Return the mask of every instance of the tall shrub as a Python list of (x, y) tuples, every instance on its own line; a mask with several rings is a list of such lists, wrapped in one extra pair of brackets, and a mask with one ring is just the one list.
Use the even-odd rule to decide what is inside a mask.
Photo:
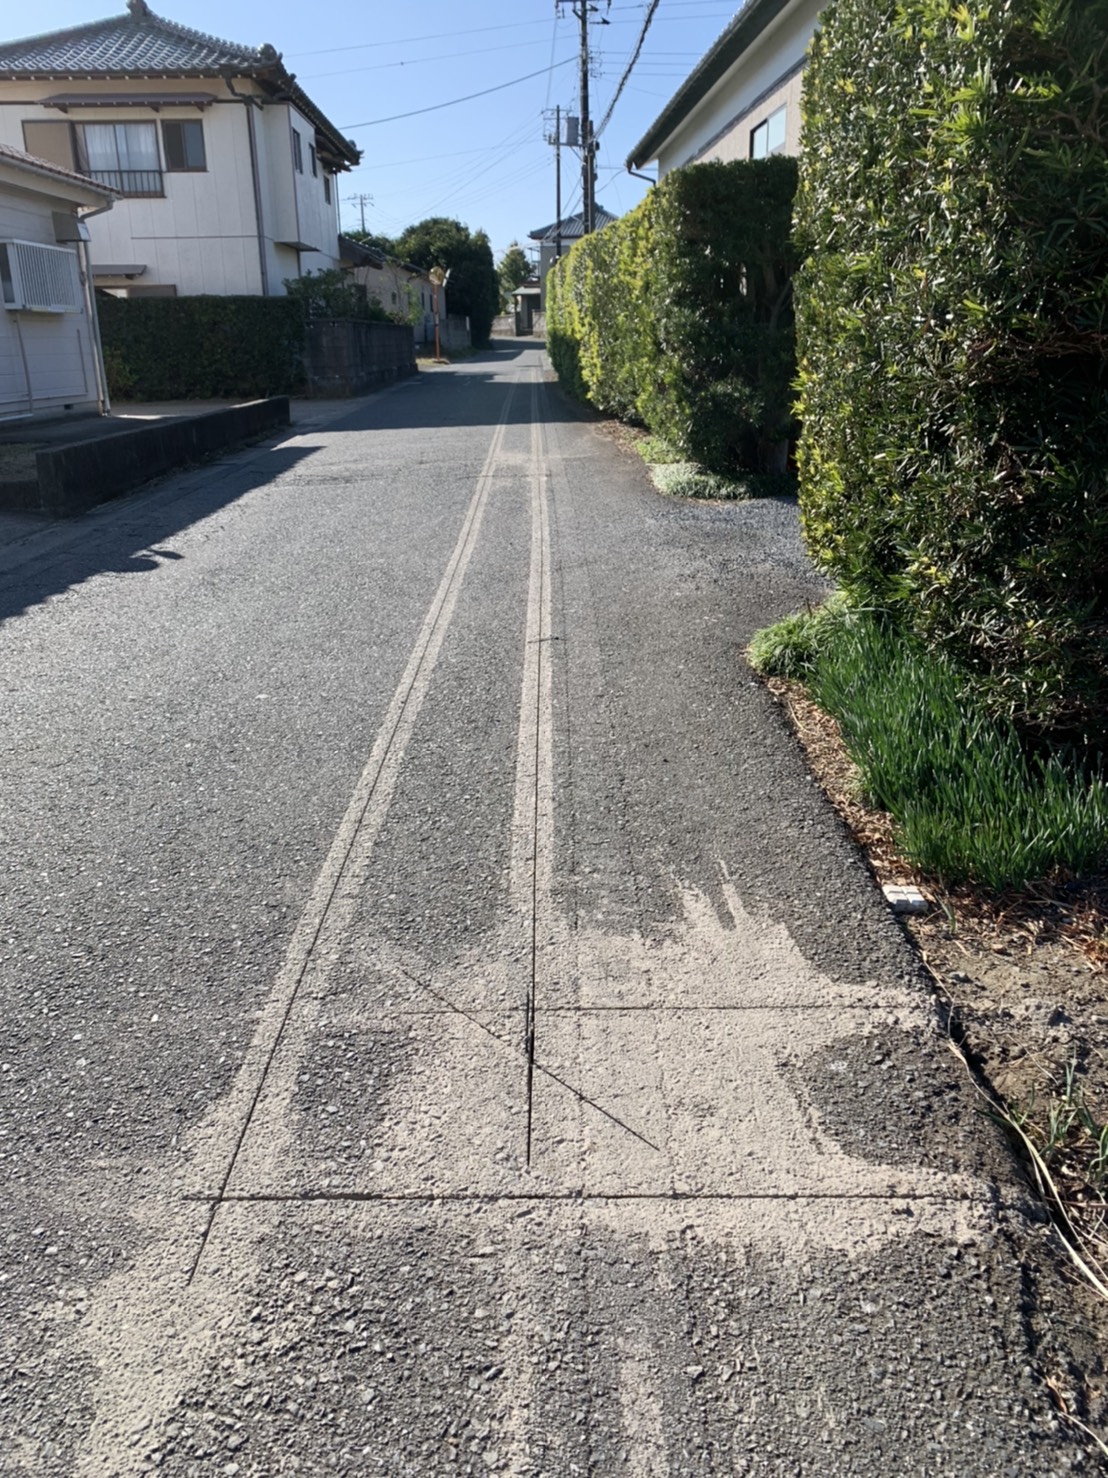
[(792, 383), (795, 372), (795, 342), (791, 283), (795, 266), (791, 221), (798, 169), (793, 158), (777, 157), (762, 161), (700, 164), (669, 173), (658, 188), (652, 285), (657, 353), (639, 401), (642, 414), (651, 428), (711, 470), (783, 471), (785, 445), (795, 433)]
[(395, 255), (426, 270), (438, 266), (451, 271), (446, 297), (449, 313), (469, 316), (472, 342), (481, 345), (488, 341), (493, 320), (500, 308), (500, 284), (487, 235), (482, 229), (472, 233), (468, 227), (451, 218), (433, 217), (410, 226), (394, 243)]
[(204, 296), (172, 298), (122, 299), (104, 295), (97, 304), (106, 359), (112, 379), (111, 393), (155, 400), (249, 397), (292, 393), (303, 386), (304, 304), (290, 297)]
[(1108, 110), (1103, 89), (1108, 67), (1108, 0), (836, 0), (824, 13), (805, 77), (803, 161), (796, 222), (807, 261), (796, 284), (803, 436), (800, 451), (802, 517), (810, 551), (856, 600), (892, 609), (922, 638), (969, 670), (978, 697), (1028, 731), (1103, 741), (1108, 708)]
[(774, 470), (794, 429), (791, 384), (795, 368), (791, 290), (794, 257), (789, 228), (797, 165), (789, 158), (696, 166), (671, 172), (634, 212), (577, 244), (547, 279), (547, 330), (550, 359), (566, 387), (607, 413), (644, 422), (690, 458), (719, 473)]

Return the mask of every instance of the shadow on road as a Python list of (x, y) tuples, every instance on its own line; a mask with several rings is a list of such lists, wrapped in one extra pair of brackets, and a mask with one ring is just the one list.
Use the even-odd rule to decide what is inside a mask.
[[(45, 535), (0, 551), (0, 623), (103, 573), (141, 573), (155, 570), (163, 560), (178, 557), (156, 546), (190, 525), (205, 518), (309, 458), (317, 446), (281, 446), (258, 452), (245, 462), (213, 463), (206, 475), (190, 477), (187, 487), (175, 489), (172, 483), (144, 488), (120, 503), (104, 505), (87, 516), (59, 526), (45, 526)], [(345, 432), (416, 431), (434, 428), (496, 426), (501, 420), (513, 362), (543, 346), (542, 339), (506, 341), (458, 363), (424, 372), (395, 386), (392, 392), (358, 401), (347, 414), (321, 428), (328, 435)], [(554, 384), (544, 407), (544, 421), (575, 421), (589, 416), (588, 410), (573, 405)], [(517, 382), (506, 426), (528, 426), (532, 415), (530, 385)], [(308, 430), (293, 427), (286, 434), (303, 437)]]
[(59, 596), (101, 573), (141, 573), (156, 570), (163, 561), (183, 558), (173, 551), (158, 548), (161, 542), (236, 501), (246, 493), (264, 485), (312, 455), (315, 447), (279, 447), (265, 450), (245, 463), (214, 463), (208, 475), (177, 491), (170, 485), (145, 489), (119, 503), (103, 505), (88, 516), (60, 525), (45, 525), (45, 536), (0, 552), (0, 622), (18, 615), (54, 596)]
[[(504, 403), (504, 397), (516, 359), (545, 346), (541, 339), (498, 342), (494, 347), (452, 364), (421, 369), (417, 376), (397, 383), (388, 394), (374, 396), (353, 406), (349, 414), (327, 424), (327, 432), (391, 430), (399, 431), (500, 424)], [(550, 382), (543, 417), (547, 422), (578, 421), (590, 416), (588, 409), (576, 405), (565, 396), (555, 380)], [(517, 383), (507, 426), (528, 426), (532, 420), (529, 383)]]

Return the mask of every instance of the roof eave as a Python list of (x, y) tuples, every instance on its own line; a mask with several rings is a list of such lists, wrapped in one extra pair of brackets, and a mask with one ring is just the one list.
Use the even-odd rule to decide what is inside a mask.
[(228, 77), (252, 80), (297, 106), (324, 138), (339, 168), (353, 168), (361, 161), (361, 151), (343, 136), (284, 68), (276, 71), (271, 63), (255, 67), (232, 64), (210, 67), (110, 70), (59, 69), (26, 71), (0, 69), (0, 81), (46, 82), (51, 81), (77, 81), (81, 82), (204, 78), (218, 80)]
[(10, 169), (19, 174), (32, 176), (40, 185), (43, 193), (70, 200), (75, 204), (89, 206), (112, 204), (121, 197), (118, 191), (89, 180), (78, 179), (68, 172), (62, 172), (0, 155), (0, 170)]
[(627, 158), (627, 168), (637, 169), (657, 158), (659, 151), (666, 141), (687, 119), (690, 114), (764, 30), (794, 0), (750, 0), (701, 60)]
[(361, 162), (362, 152), (349, 140), (343, 137), (337, 128), (307, 95), (295, 80), (295, 75), (287, 72), (283, 66), (276, 68), (269, 66), (241, 74), (249, 76), (274, 94), (274, 99), (292, 102), (313, 125), (329, 147), (338, 168), (354, 168)]

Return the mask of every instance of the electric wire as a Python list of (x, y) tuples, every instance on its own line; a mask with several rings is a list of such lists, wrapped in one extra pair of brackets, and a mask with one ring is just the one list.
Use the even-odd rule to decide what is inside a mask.
[(576, 60), (573, 56), (551, 66), (474, 93), (396, 115), (342, 126), (344, 131), (376, 126), (417, 116), (450, 107), (498, 92), (546, 74)]
[(604, 131), (611, 117), (626, 84), (639, 58), (648, 32), (661, 0), (650, 0), (634, 50), (624, 70), (608, 108), (594, 134), (594, 139), (598, 139)]

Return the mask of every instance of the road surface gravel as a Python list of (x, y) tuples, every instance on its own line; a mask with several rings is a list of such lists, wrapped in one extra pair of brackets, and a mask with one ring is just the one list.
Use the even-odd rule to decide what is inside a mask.
[(821, 593), (803, 555), (789, 501), (699, 506), (660, 499), (640, 465), (561, 399), (538, 348), (519, 342), (394, 387), (333, 421), (185, 475), (0, 553), (4, 891), (0, 924), (0, 1159), (5, 1205), (0, 1253), (0, 1471), (30, 1478), (234, 1474), (672, 1478), (738, 1474), (1065, 1474), (1089, 1461), (1047, 1388), (1065, 1363), (1067, 1328), (1044, 1223), (1005, 1144), (981, 1114), (904, 937), (741, 653), (753, 630)]

